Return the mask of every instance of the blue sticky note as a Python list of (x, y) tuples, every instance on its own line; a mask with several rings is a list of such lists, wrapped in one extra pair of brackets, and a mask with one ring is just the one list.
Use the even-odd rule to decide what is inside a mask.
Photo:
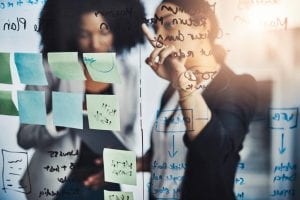
[(83, 95), (80, 93), (74, 93), (56, 92), (52, 92), (53, 114), (53, 121), (54, 125), (59, 126), (72, 128), (83, 129), (83, 115), (82, 111)]
[(45, 102), (45, 92), (43, 91), (19, 91), (17, 92), (18, 96), (18, 104), (19, 110), (20, 122), (26, 124), (31, 124), (46, 125), (47, 121), (46, 107)]
[(43, 61), (42, 54), (38, 53), (15, 53), (14, 56), (15, 62), (20, 79), (21, 83), (29, 85), (48, 85), (43, 65)]

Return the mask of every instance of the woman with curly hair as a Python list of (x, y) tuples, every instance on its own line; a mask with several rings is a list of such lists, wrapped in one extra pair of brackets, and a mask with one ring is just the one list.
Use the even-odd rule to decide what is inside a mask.
[[(121, 59), (117, 59), (122, 84), (115, 84), (93, 81), (87, 71), (82, 58), (82, 53), (117, 52), (117, 58), (125, 51), (129, 50), (137, 44), (145, 40), (140, 26), (145, 16), (144, 6), (138, 0), (47, 0), (42, 10), (39, 22), (39, 31), (41, 38), (42, 52), (44, 56), (44, 64), (49, 86), (45, 87), (35, 86), (27, 86), (26, 90), (46, 91), (46, 99), (47, 113), (50, 120), (52, 111), (51, 91), (74, 92), (85, 94), (115, 94), (120, 100), (120, 118), (121, 122), (120, 131), (116, 133), (128, 144), (129, 148), (133, 148), (134, 142), (134, 129), (137, 113), (136, 108), (138, 104), (138, 77), (134, 68)], [(77, 200), (90, 199), (103, 199), (103, 190), (120, 190), (119, 185), (115, 184), (104, 183), (103, 162), (100, 156), (91, 149), (90, 143), (98, 143), (92, 138), (100, 131), (88, 129), (87, 118), (85, 114), (83, 118), (84, 124), (83, 130), (53, 126), (48, 122), (46, 126), (21, 124), (18, 134), (18, 144), (25, 149), (34, 148), (35, 152), (28, 167), (29, 176), (24, 176), (20, 183), (24, 187), (31, 187), (31, 191), (27, 195), (27, 199), (54, 199), (58, 200), (67, 199)], [(82, 82), (78, 81), (61, 80), (51, 74), (47, 61), (48, 52), (79, 52), (79, 61), (85, 72), (86, 80)], [(82, 109), (86, 110), (86, 104), (84, 100)], [(106, 146), (110, 146), (109, 141), (97, 141), (101, 142), (107, 142)]]

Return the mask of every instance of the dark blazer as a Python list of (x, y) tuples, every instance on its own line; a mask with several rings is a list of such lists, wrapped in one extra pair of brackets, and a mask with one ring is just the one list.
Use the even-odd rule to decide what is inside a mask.
[(235, 199), (234, 190), (233, 192), (235, 175), (237, 166), (240, 159), (239, 152), (242, 148), (242, 144), (255, 111), (257, 98), (256, 89), (256, 81), (251, 75), (237, 75), (226, 66), (222, 66), (219, 73), (203, 93), (204, 98), (211, 111), (212, 115), (211, 119), (198, 136), (191, 142), (187, 135), (184, 136), (184, 142), (188, 149), (187, 158), (187, 167), (182, 185), (182, 200), (228, 200)]

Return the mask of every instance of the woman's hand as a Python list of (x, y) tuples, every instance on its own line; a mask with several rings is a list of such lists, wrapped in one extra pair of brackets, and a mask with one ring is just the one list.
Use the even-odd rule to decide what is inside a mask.
[(141, 157), (137, 158), (137, 172), (150, 172), (151, 170), (151, 161), (152, 157), (151, 152), (148, 151), (143, 157)]
[[(179, 74), (186, 71), (186, 69), (184, 65), (186, 60), (186, 57), (176, 56), (174, 56), (179, 54), (177, 50), (173, 45), (167, 46), (162, 44), (155, 39), (155, 38), (148, 28), (146, 24), (142, 24), (142, 29), (144, 33), (148, 40), (154, 48), (154, 49), (150, 55), (146, 60), (146, 63), (151, 66), (151, 67), (155, 72), (157, 75), (164, 79), (168, 80), (172, 82), (177, 81)], [(158, 62), (156, 62), (157, 56), (158, 58)], [(157, 43), (160, 43), (160, 45), (157, 45)]]
[[(103, 159), (97, 158), (99, 159), (95, 159), (95, 165), (99, 167), (99, 172), (96, 173), (91, 175), (84, 180), (84, 182), (83, 182), (86, 187), (89, 187), (96, 190), (104, 186), (105, 185), (104, 176), (103, 163)], [(137, 172), (146, 171), (150, 172), (150, 159), (151, 159), (147, 153), (144, 157), (145, 158), (137, 158)]]
[(95, 165), (99, 167), (99, 172), (96, 173), (91, 175), (84, 180), (84, 182), (83, 182), (85, 186), (90, 187), (96, 190), (97, 189), (104, 186), (105, 183), (104, 178), (103, 161), (103, 159), (98, 159), (100, 158), (96, 159), (95, 160)]

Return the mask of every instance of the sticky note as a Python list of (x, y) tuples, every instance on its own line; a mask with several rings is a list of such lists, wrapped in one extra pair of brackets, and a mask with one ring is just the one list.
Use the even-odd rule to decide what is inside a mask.
[(43, 91), (19, 91), (17, 92), (18, 96), (18, 106), (19, 110), (20, 122), (25, 124), (29, 124), (46, 125), (47, 121), (46, 107), (45, 102), (45, 92)]
[(104, 200), (134, 200), (133, 196), (133, 192), (128, 192), (114, 191), (110, 191), (104, 190)]
[(68, 80), (86, 80), (82, 67), (79, 63), (78, 60), (78, 56), (77, 52), (50, 52), (52, 53), (48, 53), (48, 62), (53, 74), (57, 77), (61, 79)]
[(82, 129), (83, 127), (83, 122), (82, 107), (83, 97), (81, 93), (74, 93), (56, 92), (52, 92), (53, 114), (53, 121), (54, 125), (59, 126), (73, 128)]
[(136, 185), (136, 154), (132, 151), (128, 151), (111, 149), (105, 148), (103, 152), (104, 164), (104, 172), (105, 182), (109, 182), (132, 185)]
[(0, 91), (0, 114), (5, 115), (18, 116), (18, 112), (17, 109), (14, 104), (12, 100), (12, 92), (10, 91)]
[(0, 83), (8, 84), (12, 84), (12, 81), (10, 67), (10, 53), (0, 53)]
[(109, 130), (120, 130), (120, 121), (119, 104), (116, 96), (114, 95), (86, 95), (87, 105), (88, 118), (89, 126), (90, 129)]
[(29, 85), (48, 85), (43, 65), (43, 61), (42, 54), (38, 53), (15, 53), (14, 56), (15, 62), (21, 83)]
[(117, 68), (116, 59), (116, 54), (112, 52), (105, 52), (101, 53), (84, 53), (83, 55), (83, 59), (89, 73), (92, 79), (92, 80), (100, 82), (111, 83), (121, 83), (121, 80), (120, 75)]

